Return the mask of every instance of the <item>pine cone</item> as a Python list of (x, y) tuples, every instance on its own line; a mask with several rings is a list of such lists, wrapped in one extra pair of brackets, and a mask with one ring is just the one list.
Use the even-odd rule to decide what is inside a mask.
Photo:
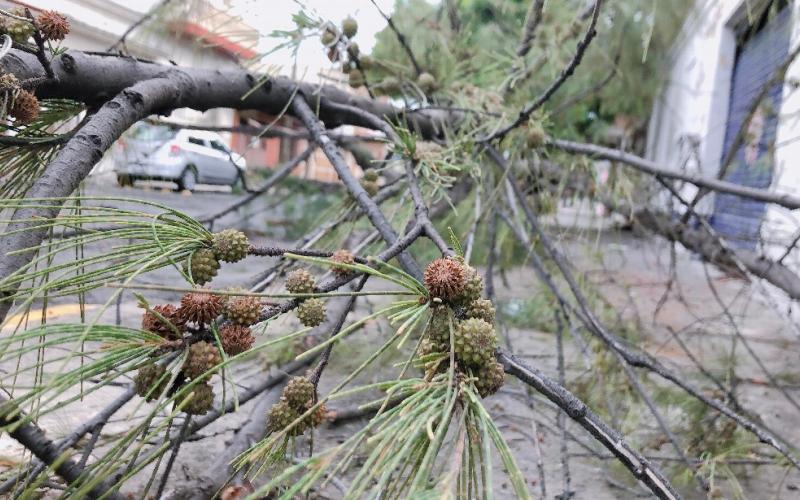
[(424, 273), (424, 284), (432, 298), (437, 297), (446, 300), (452, 300), (457, 298), (464, 290), (466, 283), (466, 273), (463, 265), (456, 260), (449, 258), (439, 258), (428, 264)]
[(338, 40), (338, 36), (333, 30), (327, 29), (320, 35), (321, 42), (324, 46), (329, 47), (333, 46)]
[(306, 427), (312, 428), (316, 428), (320, 426), (327, 418), (328, 412), (326, 405), (322, 404), (316, 409), (305, 419), (305, 423)]
[(191, 276), (194, 282), (199, 285), (202, 285), (209, 282), (217, 275), (220, 265), (213, 251), (209, 249), (204, 248), (194, 251), (190, 258), (189, 262), (184, 265), (184, 271)]
[[(353, 265), (355, 261), (353, 254), (346, 250), (341, 249), (336, 251), (335, 251), (331, 257), (331, 261), (341, 264)], [(332, 266), (332, 272), (340, 277), (344, 277), (349, 276), (352, 272), (352, 270), (348, 268), (336, 266)]]
[(189, 346), (187, 356), (183, 366), (183, 372), (188, 378), (195, 379), (201, 377), (205, 373), (221, 363), (221, 356), (217, 347), (205, 341), (200, 341)]
[(247, 326), (252, 325), (258, 322), (262, 308), (260, 298), (252, 296), (231, 296), (224, 302), (223, 313), (228, 320), (233, 323), (238, 325)]
[(288, 274), (287, 276), (285, 285), (288, 292), (294, 294), (309, 293), (313, 293), (315, 286), (315, 279), (306, 269), (296, 269)]
[(166, 375), (166, 370), (164, 366), (153, 363), (140, 368), (134, 378), (135, 393), (144, 398), (149, 402), (158, 399), (164, 391), (169, 383), (170, 377)]
[(490, 324), (494, 324), (496, 311), (491, 301), (487, 299), (478, 299), (473, 301), (468, 305), (466, 313), (468, 318), (478, 318), (483, 320)]
[(362, 178), (366, 181), (370, 181), (374, 182), (378, 181), (379, 177), (379, 176), (378, 172), (374, 169), (372, 168), (368, 168), (363, 171), (363, 175)]
[(191, 388), (193, 393), (192, 397), (183, 408), (184, 412), (190, 415), (203, 415), (213, 408), (214, 396), (213, 388), (207, 384), (197, 384)]
[(209, 323), (222, 313), (223, 305), (223, 301), (220, 296), (210, 293), (191, 292), (184, 295), (181, 300), (181, 305), (177, 312), (178, 316), (185, 322), (194, 322), (200, 324), (205, 324)]
[(350, 42), (347, 47), (347, 52), (349, 56), (353, 59), (359, 58), (358, 57), (360, 53), (360, 49), (357, 43), (355, 42)]
[[(281, 401), (271, 407), (268, 413), (268, 423), (267, 428), (268, 432), (278, 432), (283, 430), (299, 418), (300, 414), (297, 410), (293, 408), (285, 401)], [(303, 433), (305, 425), (302, 421), (292, 428), (289, 434), (293, 436), (297, 436)]]
[(417, 79), (417, 84), (423, 92), (427, 94), (430, 93), (436, 89), (437, 83), (435, 77), (429, 73), (425, 72), (422, 72)]
[(476, 300), (480, 299), (483, 291), (483, 281), (477, 270), (469, 266), (464, 265), (466, 279), (464, 288), (459, 297), (458, 301), (462, 304), (468, 304)]
[(243, 232), (233, 229), (227, 229), (212, 235), (212, 249), (217, 259), (226, 262), (236, 262), (245, 258), (247, 255), (250, 245), (248, 238)]
[[(28, 41), (35, 31), (33, 26), (30, 22), (15, 20), (16, 19), (8, 21), (5, 29), (10, 37), (16, 42), (21, 43), (27, 43)], [(24, 8), (19, 7), (12, 10), (11, 13), (19, 17), (28, 18)]]
[(459, 322), (454, 333), (454, 350), (457, 359), (465, 364), (473, 366), (485, 366), (490, 360), (494, 359), (497, 343), (497, 339), (492, 325), (481, 319), (471, 318)]
[(49, 10), (41, 13), (37, 19), (37, 23), (40, 30), (45, 39), (58, 41), (63, 40), (70, 30), (70, 24), (66, 17), (55, 11)]
[(34, 94), (26, 90), (19, 91), (14, 99), (13, 105), (9, 113), (11, 117), (15, 118), (20, 124), (27, 124), (33, 122), (39, 115), (40, 108), (38, 100)]
[(367, 71), (373, 68), (374, 66), (374, 61), (371, 56), (367, 55), (361, 55), (359, 59), (359, 63), (362, 69)]
[(358, 30), (358, 24), (356, 20), (352, 17), (348, 17), (342, 21), (342, 30), (343, 34), (349, 38), (354, 37)]
[(450, 346), (450, 315), (449, 308), (443, 306), (432, 309), (430, 322), (428, 324), (426, 331), (427, 337), (437, 345)]
[(326, 319), (325, 305), (323, 301), (317, 298), (310, 298), (303, 301), (296, 309), (296, 315), (302, 324), (307, 327), (315, 327), (322, 323)]
[(6, 73), (4, 74), (0, 74), (0, 92), (12, 91), (20, 88), (20, 83), (14, 74), (10, 73)]
[(222, 347), (225, 353), (229, 356), (233, 356), (245, 352), (251, 348), (255, 341), (254, 337), (250, 328), (245, 326), (228, 324), (222, 327), (219, 332)]
[(314, 397), (315, 389), (313, 383), (307, 378), (298, 376), (291, 379), (284, 388), (282, 394), (281, 399), (287, 402), (292, 407), (299, 411), (307, 409)]
[(487, 364), (481, 367), (475, 374), (476, 377), (475, 386), (481, 397), (486, 397), (495, 393), (501, 388), (504, 383), (504, 370), (502, 365), (494, 359)]
[(348, 76), (348, 82), (351, 88), (357, 88), (363, 86), (365, 82), (364, 77), (361, 71), (357, 69), (350, 69)]
[(538, 148), (543, 145), (547, 138), (546, 132), (542, 126), (539, 122), (535, 122), (529, 124), (527, 128), (526, 139), (526, 143), (528, 147), (533, 149)]
[[(168, 340), (177, 340), (183, 337), (179, 333), (185, 328), (185, 322), (177, 313), (177, 308), (171, 304), (155, 305), (151, 311), (145, 311), (142, 317), (142, 329), (156, 334)], [(166, 323), (153, 312), (157, 313), (167, 321)], [(173, 325), (179, 331), (177, 332), (173, 329)]]
[(377, 181), (371, 181), (363, 179), (360, 182), (363, 189), (367, 192), (370, 197), (374, 197), (379, 191), (380, 187)]

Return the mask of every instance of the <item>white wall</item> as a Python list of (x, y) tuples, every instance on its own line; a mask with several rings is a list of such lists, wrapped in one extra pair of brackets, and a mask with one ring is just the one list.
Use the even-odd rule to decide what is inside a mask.
[[(649, 158), (661, 164), (716, 178), (720, 166), (728, 109), (731, 79), (735, 60), (735, 38), (731, 27), (746, 15), (747, 1), (752, 6), (755, 0), (698, 0), (694, 13), (690, 15), (671, 54), (669, 76), (655, 102), (650, 123), (647, 152)], [(784, 89), (776, 140), (774, 190), (800, 195), (800, 93), (787, 84)], [(800, 228), (797, 217), (786, 209), (769, 206), (761, 234), (768, 241), (790, 242), (792, 234)], [(800, 2), (795, 2), (790, 7), (792, 11), (792, 33), (789, 47), (790, 51), (800, 43)], [(689, 149), (687, 145), (692, 139), (698, 143), (698, 158), (685, 165)], [(796, 61), (789, 70), (786, 78), (800, 80), (800, 61)], [(709, 214), (713, 206), (713, 196), (707, 196), (699, 208), (700, 213)], [(766, 246), (765, 251), (772, 256), (780, 255), (781, 249), (777, 245)], [(686, 193), (692, 195), (693, 189), (686, 188)]]

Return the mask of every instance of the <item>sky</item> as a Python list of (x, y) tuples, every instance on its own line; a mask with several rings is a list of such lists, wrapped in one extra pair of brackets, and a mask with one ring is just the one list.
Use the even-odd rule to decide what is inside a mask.
[[(232, 13), (242, 16), (246, 23), (254, 27), (264, 34), (259, 47), (260, 51), (267, 52), (283, 41), (266, 36), (276, 30), (293, 30), (292, 15), (298, 12), (303, 4), (307, 12), (315, 12), (317, 16), (339, 24), (346, 16), (351, 16), (358, 21), (359, 29), (355, 39), (361, 51), (366, 53), (370, 52), (375, 42), (375, 35), (386, 27), (386, 22), (370, 0), (212, 0), (212, 4), (219, 6), (229, 6)], [(298, 53), (298, 76), (310, 80), (315, 79), (319, 71), (332, 67), (318, 38), (309, 38), (302, 43)], [(293, 63), (293, 58), (289, 50), (282, 50), (271, 55), (264, 61), (269, 65), (278, 66), (282, 74), (290, 74)], [(376, 4), (387, 14), (391, 14), (395, 0), (376, 0)]]

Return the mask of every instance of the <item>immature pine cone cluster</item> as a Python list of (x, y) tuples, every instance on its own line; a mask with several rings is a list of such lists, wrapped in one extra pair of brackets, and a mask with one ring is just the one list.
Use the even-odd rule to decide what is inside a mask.
[(211, 281), (217, 275), (220, 265), (214, 252), (210, 249), (203, 248), (195, 251), (191, 256), (188, 262), (184, 267), (187, 274), (190, 274), (194, 282), (199, 285), (203, 285)]
[[(326, 315), (324, 302), (317, 297), (299, 299), (301, 302), (295, 310), (296, 316), (304, 326), (311, 327), (319, 326), (325, 319)], [(306, 293), (314, 293), (315, 281), (313, 276), (306, 269), (298, 269), (291, 272), (287, 277), (285, 285), (288, 292), (295, 294)]]
[(233, 356), (245, 352), (251, 348), (255, 342), (254, 337), (250, 328), (246, 326), (231, 324), (227, 324), (220, 329), (219, 334), (222, 347), (227, 356)]
[(447, 301), (451, 301), (457, 299), (464, 289), (466, 284), (466, 273), (463, 265), (455, 259), (451, 258), (439, 258), (431, 262), (426, 268), (424, 274), (424, 282), (425, 286), (432, 298), (440, 298)]
[(494, 307), (491, 301), (487, 299), (476, 299), (469, 304), (466, 313), (467, 317), (481, 319), (490, 324), (494, 324), (496, 312)]
[(49, 10), (41, 13), (37, 18), (37, 24), (42, 34), (45, 39), (58, 41), (63, 40), (70, 30), (70, 25), (66, 17), (55, 11)]
[(15, 118), (20, 124), (27, 124), (32, 122), (39, 116), (40, 108), (38, 100), (34, 94), (26, 90), (20, 90), (16, 95), (13, 101), (13, 105), (9, 113), (11, 117)]
[(0, 74), (0, 92), (6, 92), (15, 90), (20, 87), (20, 83), (14, 74), (10, 73)]
[[(340, 264), (352, 265), (355, 263), (355, 259), (352, 253), (345, 249), (341, 249), (334, 252), (331, 257), (331, 261)], [(352, 273), (351, 269), (339, 266), (332, 266), (332, 272), (340, 277), (346, 277)]]
[(237, 325), (248, 326), (252, 325), (258, 322), (261, 311), (261, 302), (258, 297), (250, 296), (230, 296), (224, 301), (223, 312), (224, 316), (231, 322)]
[[(26, 44), (35, 31), (33, 26), (30, 22), (13, 19), (8, 19), (2, 18), (1, 27), (3, 32), (7, 33), (15, 42)], [(19, 7), (12, 10), (11, 13), (18, 17), (28, 18), (24, 8)]]
[(211, 248), (217, 259), (226, 262), (236, 262), (245, 258), (247, 255), (250, 245), (248, 238), (243, 232), (233, 229), (226, 229), (212, 235), (212, 244)]
[(286, 288), (289, 293), (297, 294), (308, 293), (313, 293), (315, 286), (315, 278), (305, 269), (296, 269), (288, 274), (285, 285)]
[(218, 347), (205, 341), (200, 341), (191, 345), (187, 350), (187, 356), (183, 366), (183, 373), (192, 380), (198, 378), (222, 362)]
[(213, 407), (214, 395), (213, 388), (206, 383), (198, 383), (192, 387), (193, 395), (183, 408), (184, 412), (190, 415), (204, 415)]
[(482, 366), (494, 358), (494, 353), (497, 346), (497, 341), (493, 326), (482, 319), (470, 318), (459, 322), (454, 333), (454, 348), (456, 357), (465, 364), (473, 366)]
[(223, 309), (223, 299), (218, 295), (212, 293), (194, 292), (190, 292), (181, 297), (181, 305), (177, 312), (184, 322), (193, 322), (199, 324), (207, 324), (220, 315)]
[[(273, 405), (268, 414), (268, 429), (271, 433), (283, 430), (314, 405), (315, 387), (307, 377), (294, 377), (285, 386), (279, 403)], [(294, 436), (302, 434), (306, 429), (317, 427), (324, 421), (327, 411), (323, 403), (302, 421), (297, 424), (289, 431), (289, 435)]]
[(134, 386), (136, 394), (144, 398), (149, 402), (158, 399), (165, 390), (170, 379), (170, 375), (166, 375), (166, 368), (162, 365), (154, 363), (141, 367), (134, 378)]
[(142, 329), (156, 334), (168, 340), (176, 340), (182, 337), (181, 333), (186, 323), (178, 313), (178, 309), (171, 304), (155, 305), (151, 310), (145, 311), (142, 317)]
[(296, 315), (302, 324), (307, 327), (316, 327), (324, 321), (326, 317), (325, 304), (321, 299), (315, 298), (308, 298), (299, 304), (296, 310)]
[(483, 283), (477, 271), (465, 264), (461, 257), (435, 259), (427, 267), (424, 275), (425, 285), (431, 297), (443, 299), (443, 304), (431, 307), (431, 315), (418, 354), (424, 364), (426, 380), (431, 380), (436, 374), (445, 372), (449, 366), (449, 357), (425, 358), (433, 353), (449, 354), (452, 323), (453, 351), (459, 373), (472, 377), (475, 388), (482, 397), (493, 394), (502, 386), (504, 379), (503, 367), (496, 360), (497, 336), (493, 326), (495, 318), (495, 309), (490, 300), (482, 299)]

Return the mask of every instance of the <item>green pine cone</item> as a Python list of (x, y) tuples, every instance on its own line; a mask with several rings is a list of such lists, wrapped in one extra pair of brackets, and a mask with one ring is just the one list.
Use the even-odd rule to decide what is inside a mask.
[(455, 339), (454, 346), (455, 355), (458, 360), (466, 365), (479, 367), (486, 365), (489, 361), (494, 359), (495, 351), (497, 344), (497, 339), (492, 325), (482, 319), (474, 318), (470, 318), (459, 322), (454, 335)]
[(165, 375), (166, 371), (164, 365), (150, 364), (140, 368), (134, 378), (135, 393), (144, 398), (149, 402), (158, 399), (167, 387), (170, 377)]
[(236, 262), (246, 257), (250, 246), (249, 240), (243, 232), (233, 229), (226, 229), (212, 235), (212, 250), (218, 259), (225, 262)]
[(191, 256), (189, 260), (184, 266), (184, 271), (191, 276), (196, 284), (201, 285), (209, 282), (217, 275), (220, 265), (213, 251), (209, 249), (202, 248), (195, 251)]
[(494, 307), (491, 301), (487, 299), (478, 299), (472, 301), (467, 307), (466, 314), (468, 318), (478, 318), (483, 320), (490, 324), (494, 324), (496, 312)]
[[(283, 430), (293, 422), (299, 418), (300, 414), (285, 401), (281, 401), (271, 407), (268, 413), (268, 421), (267, 428), (268, 432), (278, 432)], [(303, 433), (305, 425), (302, 421), (290, 430), (289, 435), (297, 436)]]
[(192, 397), (183, 408), (184, 412), (190, 415), (203, 415), (213, 408), (214, 396), (213, 388), (207, 384), (198, 384), (192, 387), (193, 396)]
[(309, 293), (313, 293), (315, 286), (315, 278), (305, 269), (296, 269), (287, 275), (285, 286), (288, 292), (294, 294)]
[(476, 377), (475, 386), (478, 391), (480, 396), (484, 398), (495, 393), (501, 388), (504, 383), (504, 370), (502, 365), (494, 359), (486, 365), (477, 370), (475, 374)]
[(323, 301), (317, 298), (309, 298), (300, 303), (296, 310), (296, 315), (302, 324), (307, 327), (316, 327), (324, 321), (326, 317), (325, 305)]
[(291, 406), (299, 411), (307, 408), (309, 403), (313, 400), (315, 389), (311, 381), (305, 377), (293, 377), (286, 385), (282, 393), (282, 398)]

